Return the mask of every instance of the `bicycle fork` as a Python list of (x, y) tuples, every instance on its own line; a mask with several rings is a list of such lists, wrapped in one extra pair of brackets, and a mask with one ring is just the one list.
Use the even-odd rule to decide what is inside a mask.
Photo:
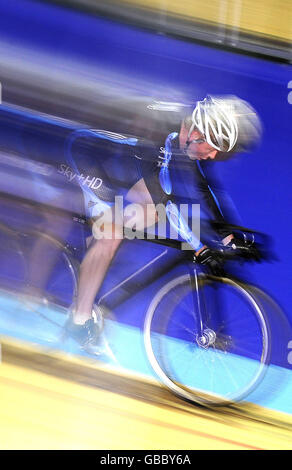
[(192, 294), (192, 301), (194, 316), (197, 321), (197, 332), (195, 338), (195, 340), (199, 347), (206, 349), (215, 343), (216, 339), (216, 335), (215, 331), (211, 329), (206, 327), (207, 323), (207, 312), (203, 286), (200, 289), (199, 282), (198, 269), (195, 263), (189, 264), (191, 290)]

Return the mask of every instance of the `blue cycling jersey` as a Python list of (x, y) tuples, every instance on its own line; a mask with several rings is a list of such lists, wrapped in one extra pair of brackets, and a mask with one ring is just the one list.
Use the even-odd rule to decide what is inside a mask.
[(67, 162), (75, 173), (84, 195), (87, 215), (92, 218), (114, 204), (116, 196), (122, 196), (126, 199), (128, 191), (136, 183), (143, 178), (155, 204), (162, 203), (166, 205), (171, 202), (178, 204), (200, 204), (203, 218), (213, 220), (217, 222), (224, 222), (224, 210), (221, 203), (216, 195), (216, 189), (212, 188), (208, 176), (208, 163), (191, 160), (179, 147), (178, 132), (174, 132), (168, 135), (162, 145), (156, 145), (152, 142), (102, 130), (80, 130), (73, 133), (67, 142), (66, 152)]

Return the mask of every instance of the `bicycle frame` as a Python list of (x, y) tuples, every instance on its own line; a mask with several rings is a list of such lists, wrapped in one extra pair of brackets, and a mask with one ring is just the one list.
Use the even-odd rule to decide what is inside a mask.
[[(207, 316), (203, 290), (199, 288), (199, 275), (200, 269), (194, 259), (194, 255), (192, 250), (182, 250), (182, 244), (186, 242), (166, 238), (162, 239), (157, 237), (156, 235), (154, 239), (143, 238), (144, 241), (148, 241), (157, 244), (176, 249), (182, 253), (182, 257), (169, 264), (166, 269), (161, 272), (157, 271), (145, 285), (147, 287), (161, 277), (161, 275), (165, 274), (179, 265), (185, 262), (189, 271), (190, 279), (190, 283), (193, 288), (192, 293), (194, 310), (197, 314), (196, 316), (198, 323), (198, 336), (203, 338)], [(143, 267), (139, 269), (101, 296), (98, 300), (98, 305), (100, 305), (112, 294), (122, 287), (128, 282), (133, 279), (139, 274), (151, 266), (163, 257), (168, 253), (167, 247), (162, 253), (155, 257)], [(130, 298), (133, 294), (131, 293), (127, 297), (116, 303), (119, 305)], [(143, 234), (142, 232), (137, 232), (137, 236), (140, 240)], [(123, 231), (127, 234), (127, 228)]]

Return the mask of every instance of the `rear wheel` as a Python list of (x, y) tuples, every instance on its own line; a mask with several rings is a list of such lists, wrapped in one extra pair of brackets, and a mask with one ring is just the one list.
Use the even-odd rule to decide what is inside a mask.
[(40, 315), (45, 315), (47, 309), (57, 307), (59, 311), (62, 310), (66, 313), (68, 308), (72, 305), (76, 296), (79, 270), (79, 264), (74, 255), (62, 242), (47, 234), (35, 231), (21, 234), (22, 247), (25, 259), (25, 270), (22, 287), (17, 291), (25, 304), (30, 306), (31, 310), (36, 310)]

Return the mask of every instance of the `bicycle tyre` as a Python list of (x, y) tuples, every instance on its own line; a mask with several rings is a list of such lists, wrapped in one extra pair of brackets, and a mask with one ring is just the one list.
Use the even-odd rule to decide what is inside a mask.
[[(188, 401), (206, 406), (227, 405), (241, 400), (251, 393), (259, 384), (265, 376), (270, 357), (270, 330), (265, 313), (249, 290), (241, 282), (226, 278), (218, 278), (201, 274), (198, 278), (199, 288), (208, 284), (217, 287), (219, 285), (233, 289), (243, 304), (248, 306), (252, 314), (251, 318), (254, 322), (254, 329), (257, 328), (261, 337), (261, 343), (259, 347), (259, 361), (253, 365), (257, 368), (248, 381), (228, 394), (215, 392), (209, 388), (205, 389), (203, 385), (196, 386), (196, 377), (193, 384), (181, 379), (180, 373), (170, 369), (167, 356), (178, 346), (195, 350), (195, 329), (193, 332), (193, 341), (183, 344), (180, 339), (167, 336), (166, 329), (170, 323), (174, 308), (165, 308), (164, 304), (170, 304), (170, 294), (176, 296), (181, 287), (186, 289), (187, 294), (191, 294), (192, 288), (190, 282), (190, 276), (186, 274), (178, 277), (169, 282), (158, 291), (148, 308), (145, 319), (144, 328), (144, 342), (148, 358), (153, 370), (161, 381), (171, 392)], [(204, 353), (204, 349), (201, 347), (202, 352), (205, 356), (207, 369), (208, 361), (216, 359), (216, 355), (228, 365), (228, 360), (237, 363), (254, 363), (254, 359), (249, 359), (242, 356), (236, 356), (233, 352), (224, 351), (225, 356), (217, 349), (216, 340), (209, 350), (209, 355)], [(222, 381), (228, 377), (232, 380), (230, 374), (224, 375), (225, 370), (222, 366), (223, 375), (218, 382)], [(162, 327), (162, 330), (157, 329), (158, 320)], [(159, 309), (163, 312), (164, 320), (162, 321)], [(192, 362), (190, 370), (195, 366)], [(194, 325), (197, 320), (194, 315)], [(197, 344), (196, 349), (200, 349)]]
[[(58, 281), (55, 281), (55, 287), (52, 280), (49, 288), (43, 288), (40, 296), (48, 303), (67, 308), (73, 303), (76, 297), (79, 274), (79, 263), (72, 252), (70, 248), (54, 237), (48, 234), (37, 231), (32, 231), (30, 232), (21, 233), (22, 240), (24, 247), (23, 251), (27, 260), (25, 283), (27, 285), (29, 293), (30, 285), (33, 289), (35, 286), (31, 284), (29, 276), (29, 264), (30, 247), (25, 247), (25, 243), (28, 241), (34, 245), (41, 241), (44, 247), (55, 251), (56, 262), (59, 262), (60, 266), (64, 272), (64, 278), (70, 286), (70, 291), (69, 300), (62, 299), (62, 290), (58, 285)], [(54, 277), (51, 272), (47, 274), (54, 279)], [(58, 289), (61, 292), (57, 292)]]

